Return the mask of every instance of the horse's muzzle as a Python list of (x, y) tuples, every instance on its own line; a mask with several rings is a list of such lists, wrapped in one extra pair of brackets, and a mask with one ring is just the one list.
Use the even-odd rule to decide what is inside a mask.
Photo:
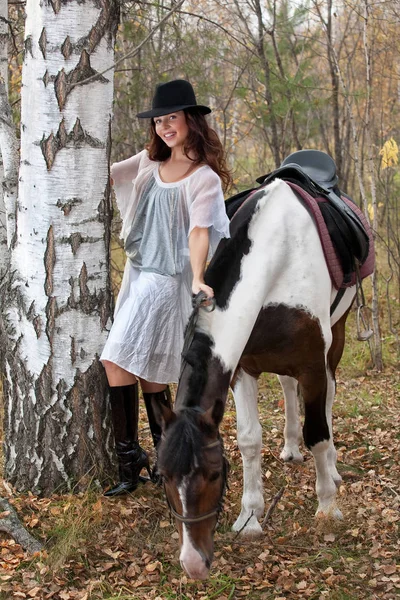
[(205, 557), (202, 552), (200, 552), (192, 546), (190, 546), (182, 549), (180, 557), (180, 563), (183, 569), (191, 579), (204, 580), (208, 578), (211, 565), (211, 560)]

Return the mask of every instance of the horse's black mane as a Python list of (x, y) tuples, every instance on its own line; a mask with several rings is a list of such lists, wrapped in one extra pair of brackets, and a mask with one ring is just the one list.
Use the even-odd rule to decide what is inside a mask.
[(232, 291), (240, 277), (240, 269), (243, 256), (248, 254), (250, 250), (251, 244), (248, 234), (249, 225), (257, 208), (257, 204), (260, 198), (265, 193), (265, 189), (253, 194), (233, 218), (230, 225), (230, 231), (231, 237), (222, 239), (205, 273), (205, 282), (213, 288), (215, 295), (216, 303), (219, 308), (225, 309)]
[(195, 466), (201, 466), (202, 457), (203, 437), (206, 434), (212, 434), (211, 427), (203, 421), (199, 424), (199, 418), (201, 411), (195, 408), (186, 408), (178, 413), (177, 419), (168, 427), (165, 435), (165, 439), (162, 443), (162, 450), (159, 456), (159, 464), (160, 470), (166, 473), (173, 473), (178, 476), (184, 476), (189, 474)]
[(199, 398), (201, 398), (208, 378), (207, 365), (211, 356), (212, 341), (208, 335), (201, 332), (196, 331), (191, 344), (183, 358), (192, 368), (188, 381), (188, 385), (185, 402), (185, 406), (193, 407), (198, 405)]

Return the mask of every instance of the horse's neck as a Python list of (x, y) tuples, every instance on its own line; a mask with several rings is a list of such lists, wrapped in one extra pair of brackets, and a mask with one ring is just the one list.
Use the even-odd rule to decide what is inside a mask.
[(211, 361), (220, 362), (221, 372), (233, 374), (245, 346), (250, 335), (255, 322), (262, 305), (262, 301), (260, 301), (257, 306), (253, 308), (254, 317), (246, 307), (244, 312), (244, 306), (238, 311), (235, 306), (230, 310), (221, 310), (217, 308), (211, 313), (206, 313), (201, 315), (197, 324), (198, 329), (210, 337), (212, 344), (211, 350), (212, 354)]
[[(293, 295), (293, 283), (298, 275), (309, 269), (309, 265), (304, 263), (306, 257), (312, 258), (318, 250), (318, 237), (309, 214), (297, 199), (290, 187), (284, 181), (276, 180), (270, 184), (259, 198), (248, 225), (247, 238), (237, 241), (243, 245), (243, 254), (240, 260), (240, 273), (233, 287), (231, 280), (229, 295), (223, 309), (216, 308), (213, 313), (200, 312), (197, 328), (209, 335), (213, 342), (213, 356), (219, 358), (225, 370), (233, 374), (253, 329), (261, 309), (267, 304), (276, 302), (275, 289), (280, 288), (281, 301), (288, 302)], [(224, 281), (229, 265), (229, 253), (226, 261), (219, 261), (223, 266), (218, 273), (218, 262), (214, 268), (213, 278)], [(310, 238), (310, 248), (305, 256), (299, 256), (298, 247), (300, 238)]]

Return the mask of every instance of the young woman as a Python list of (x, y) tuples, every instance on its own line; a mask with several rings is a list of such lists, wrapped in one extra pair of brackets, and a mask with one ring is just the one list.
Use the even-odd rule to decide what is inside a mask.
[(123, 223), (122, 231), (127, 259), (121, 288), (116, 305), (113, 325), (101, 357), (109, 382), (111, 408), (119, 470), (119, 483), (104, 495), (113, 496), (135, 490), (143, 467), (150, 472), (147, 454), (138, 444), (138, 379), (141, 385), (154, 445), (159, 443), (161, 431), (152, 411), (152, 400), (154, 396), (167, 405), (172, 404), (167, 383), (178, 382), (185, 325), (191, 310), (191, 296), (202, 290), (211, 298), (214, 291), (204, 283), (203, 275), (207, 259), (222, 237), (229, 237), (229, 223), (226, 216), (221, 181), (225, 189), (230, 185), (230, 175), (226, 166), (222, 146), (215, 131), (210, 128), (204, 115), (211, 112), (209, 108), (198, 104), (191, 84), (183, 79), (157, 85), (151, 109), (136, 116), (150, 119), (150, 143), (147, 149), (128, 159), (111, 166), (111, 177)]

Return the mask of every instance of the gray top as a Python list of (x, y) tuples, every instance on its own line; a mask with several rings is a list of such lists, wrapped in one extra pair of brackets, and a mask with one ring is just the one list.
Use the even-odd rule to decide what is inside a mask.
[(179, 186), (173, 187), (160, 187), (153, 175), (147, 183), (136, 209), (131, 229), (125, 241), (125, 251), (133, 266), (142, 270), (172, 276), (181, 272), (177, 258), (177, 246), (178, 216), (177, 205), (179, 197)]

